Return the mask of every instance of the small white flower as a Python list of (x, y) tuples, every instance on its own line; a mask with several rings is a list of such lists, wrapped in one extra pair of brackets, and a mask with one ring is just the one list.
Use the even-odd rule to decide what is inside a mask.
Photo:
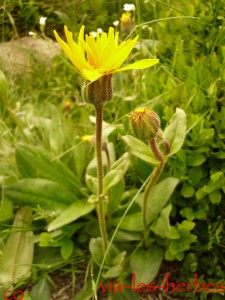
[(128, 12), (131, 11), (135, 11), (135, 9), (136, 9), (134, 4), (124, 4), (123, 8), (125, 12), (126, 11)]
[(94, 31), (89, 32), (92, 34), (95, 39), (97, 37), (97, 33), (98, 32)]
[(46, 25), (46, 23), (47, 17), (40, 17), (39, 22), (40, 25)]
[(119, 20), (117, 20), (113, 22), (113, 24), (116, 28), (119, 24)]
[(103, 29), (101, 28), (97, 28), (97, 32), (99, 33), (103, 33)]
[(36, 36), (36, 33), (31, 31), (29, 31), (28, 34), (30, 36)]

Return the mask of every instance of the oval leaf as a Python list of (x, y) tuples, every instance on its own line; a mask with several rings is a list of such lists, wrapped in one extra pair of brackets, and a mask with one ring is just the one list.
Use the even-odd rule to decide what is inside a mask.
[[(148, 198), (147, 211), (147, 215), (148, 223), (152, 222), (158, 215), (162, 209), (167, 203), (171, 196), (174, 190), (179, 182), (179, 179), (172, 177), (168, 177), (155, 185), (149, 194)], [(143, 198), (143, 193), (137, 198), (136, 202), (141, 206), (142, 206)]]
[[(130, 231), (141, 231), (143, 230), (142, 217), (140, 212), (138, 213), (136, 213), (128, 215), (125, 216), (120, 226), (120, 229), (122, 229)], [(112, 225), (116, 227), (120, 221), (120, 218), (113, 218), (112, 223)]]
[(157, 165), (159, 164), (159, 160), (155, 157), (151, 150), (151, 148), (141, 141), (137, 139), (132, 136), (128, 135), (124, 136), (122, 136), (121, 139), (125, 142), (126, 146), (126, 150), (131, 154), (139, 158), (140, 159), (145, 161), (153, 165)]
[(176, 108), (176, 112), (172, 117), (169, 124), (164, 131), (163, 137), (169, 142), (170, 146), (170, 152), (168, 156), (170, 156), (178, 152), (181, 148), (184, 142), (186, 134), (186, 116), (185, 112), (181, 109), (180, 108)]
[(67, 224), (68, 224), (85, 215), (89, 213), (94, 209), (95, 205), (84, 200), (77, 200), (60, 214), (58, 217), (49, 224), (47, 229), (49, 232)]
[(150, 227), (153, 232), (160, 236), (164, 238), (167, 237), (169, 237), (171, 233), (169, 216), (172, 209), (172, 205), (169, 203), (167, 206), (162, 209), (159, 216), (154, 223)]
[(39, 206), (51, 215), (57, 213), (65, 208), (76, 200), (75, 196), (70, 192), (66, 188), (60, 184), (56, 182), (44, 179), (36, 179), (23, 179), (16, 183), (9, 185), (4, 188), (4, 193), (7, 198), (14, 202), (31, 206), (37, 208), (35, 207)]
[[(102, 261), (104, 257), (104, 252), (103, 250), (102, 239), (99, 237), (95, 238), (91, 238), (89, 245), (89, 249), (93, 259), (97, 265), (101, 266)], [(119, 253), (119, 252), (116, 247), (112, 244), (111, 244), (109, 249), (108, 256), (112, 259), (116, 257)], [(107, 260), (105, 263), (106, 266), (107, 262)]]
[(33, 259), (34, 245), (32, 240), (33, 238), (33, 233), (30, 229), (32, 225), (32, 209), (26, 206), (20, 209), (17, 213), (15, 217), (9, 237), (3, 250), (3, 254), (0, 260), (0, 284), (9, 283), (13, 284), (25, 276), (29, 275), (31, 268)]
[(137, 284), (138, 283), (143, 282), (147, 284), (153, 280), (157, 274), (159, 270), (163, 257), (163, 250), (159, 247), (155, 246), (151, 246), (150, 249), (146, 249), (140, 248), (132, 255), (130, 263), (130, 267), (133, 274), (135, 274)]
[(41, 278), (33, 287), (30, 293), (31, 297), (32, 300), (49, 300), (51, 298), (50, 291), (50, 286), (46, 278)]
[(117, 184), (122, 178), (123, 176), (123, 172), (119, 170), (112, 170), (107, 173), (107, 174), (104, 178), (103, 184), (104, 192), (105, 193), (113, 186)]
[(56, 181), (61, 184), (68, 188), (69, 190), (74, 191), (79, 191), (80, 185), (79, 180), (65, 164), (59, 160), (53, 160), (53, 156), (48, 152), (42, 149), (29, 145), (24, 146), (19, 144), (16, 148), (16, 158), (17, 166), (22, 176), (26, 178), (42, 178), (51, 180)]

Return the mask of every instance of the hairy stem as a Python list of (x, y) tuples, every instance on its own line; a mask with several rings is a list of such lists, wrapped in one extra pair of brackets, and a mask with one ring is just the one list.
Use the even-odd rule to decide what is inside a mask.
[(106, 252), (108, 244), (108, 240), (106, 226), (104, 209), (104, 205), (103, 201), (104, 197), (103, 192), (103, 181), (104, 175), (102, 157), (102, 134), (103, 112), (103, 106), (104, 105), (100, 104), (95, 106), (96, 114), (96, 150), (97, 168), (98, 188), (97, 195), (98, 199), (97, 210), (99, 225), (101, 235), (102, 239), (103, 247), (104, 252)]
[(147, 243), (148, 226), (147, 219), (147, 211), (148, 197), (150, 192), (157, 181), (160, 175), (161, 174), (165, 164), (164, 157), (158, 148), (157, 144), (155, 140), (156, 139), (151, 139), (149, 142), (151, 148), (156, 157), (160, 160), (160, 164), (155, 167), (153, 171), (152, 175), (145, 189), (144, 193), (142, 211), (142, 218), (144, 231), (145, 241), (145, 246)]

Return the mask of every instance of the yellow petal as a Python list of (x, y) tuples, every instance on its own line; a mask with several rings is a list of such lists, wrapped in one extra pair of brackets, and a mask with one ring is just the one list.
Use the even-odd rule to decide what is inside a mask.
[[(87, 42), (82, 39), (80, 40), (79, 40), (82, 47), (85, 51), (87, 55), (87, 58), (88, 62), (91, 66), (95, 68), (96, 64), (96, 61), (95, 56), (92, 50), (89, 46)], [(88, 38), (88, 36), (86, 36), (86, 41)]]
[(114, 73), (118, 72), (123, 71), (134, 69), (145, 69), (150, 67), (158, 63), (159, 61), (159, 59), (144, 59), (139, 61), (138, 61), (134, 63), (128, 65), (119, 69), (117, 69), (114, 71), (112, 72)]
[(98, 79), (102, 76), (104, 75), (95, 69), (90, 70), (86, 69), (84, 69), (83, 72), (83, 76), (88, 80), (92, 82), (97, 80)]
[(69, 58), (71, 55), (71, 51), (69, 47), (59, 36), (55, 30), (54, 29), (54, 34), (57, 41), (61, 47), (62, 49)]
[(73, 41), (73, 37), (72, 32), (69, 31), (66, 25), (65, 27), (65, 34), (67, 39), (68, 45), (71, 51), (71, 56), (69, 56), (70, 59), (75, 66), (80, 71), (84, 69), (84, 68), (91, 69), (91, 67), (88, 63), (81, 48)]
[(91, 33), (89, 37), (87, 34), (86, 39), (86, 44), (88, 46), (84, 49), (86, 50), (89, 63), (95, 68), (97, 68), (99, 66), (98, 61), (99, 61), (98, 56), (98, 50), (94, 36)]
[(136, 38), (133, 40), (128, 40), (120, 44), (116, 49), (111, 55), (112, 56), (108, 56), (107, 59), (102, 67), (103, 67), (106, 72), (110, 72), (111, 70), (115, 70), (119, 68), (123, 63), (126, 59), (134, 47), (137, 41), (138, 37), (137, 35)]
[(118, 47), (118, 40), (119, 32), (116, 32), (115, 35), (115, 47)]
[(83, 24), (82, 26), (79, 33), (78, 40), (78, 45), (84, 54), (84, 50), (80, 42), (80, 40), (82, 40), (83, 39), (84, 41), (84, 31), (85, 27)]

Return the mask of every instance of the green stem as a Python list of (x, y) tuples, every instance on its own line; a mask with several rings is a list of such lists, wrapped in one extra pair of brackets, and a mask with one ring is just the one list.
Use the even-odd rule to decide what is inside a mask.
[(156, 139), (151, 139), (149, 142), (152, 150), (156, 157), (160, 160), (160, 164), (155, 167), (153, 171), (152, 175), (145, 189), (144, 193), (142, 211), (142, 218), (144, 231), (145, 241), (145, 246), (147, 243), (148, 228), (147, 215), (147, 211), (148, 197), (150, 192), (157, 181), (160, 175), (161, 174), (165, 164), (164, 157), (158, 148), (157, 144), (155, 140)]
[[(108, 200), (107, 217), (107, 223), (109, 229), (111, 226), (111, 220), (112, 222), (111, 213), (111, 191), (109, 188), (107, 195), (108, 193)], [(110, 170), (111, 166), (110, 155), (108, 150), (107, 143), (104, 148), (105, 154), (106, 154), (107, 166), (107, 174)]]
[(104, 175), (102, 157), (102, 134), (103, 112), (103, 106), (104, 105), (100, 104), (95, 106), (96, 114), (96, 150), (97, 168), (98, 188), (97, 195), (98, 199), (97, 210), (99, 225), (101, 235), (102, 239), (104, 253), (106, 252), (108, 244), (108, 238), (107, 234), (105, 218), (104, 207), (103, 198), (104, 200), (103, 187), (103, 181)]

